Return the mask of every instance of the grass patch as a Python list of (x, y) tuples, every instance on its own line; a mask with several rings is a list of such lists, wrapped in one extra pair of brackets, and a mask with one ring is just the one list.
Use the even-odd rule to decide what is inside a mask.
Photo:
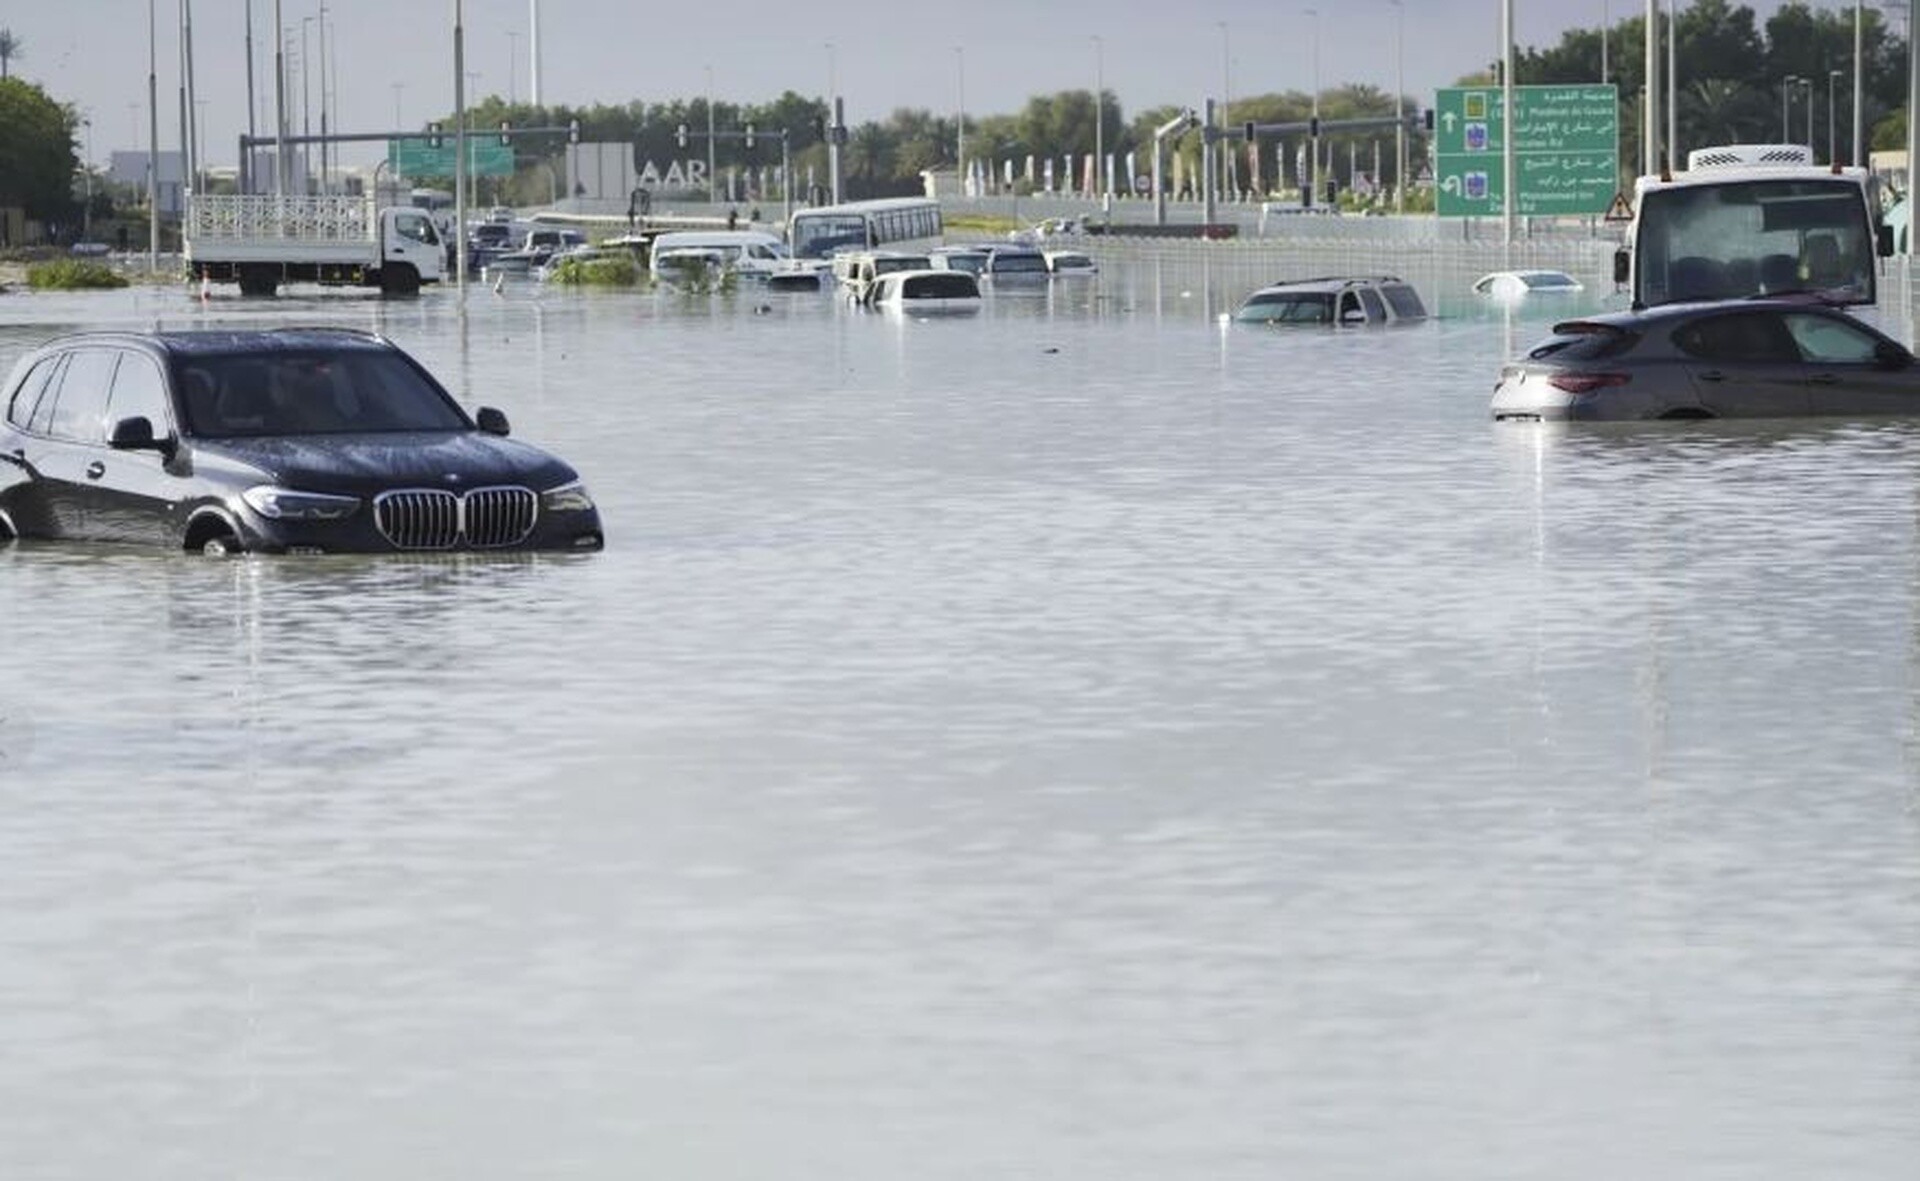
[(53, 261), (32, 264), (27, 269), (26, 280), (29, 287), (38, 290), (66, 290), (122, 288), (129, 286), (128, 280), (110, 267), (96, 261), (80, 259), (61, 259)]
[(972, 235), (1000, 236), (1022, 228), (1022, 222), (1012, 217), (981, 214), (944, 214), (942, 220), (945, 231), (949, 234), (956, 232)]

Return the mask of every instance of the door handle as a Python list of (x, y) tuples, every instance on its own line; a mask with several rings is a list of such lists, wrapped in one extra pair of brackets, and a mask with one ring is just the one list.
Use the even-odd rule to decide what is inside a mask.
[(86, 471), (87, 478), (96, 480), (102, 478), (106, 472), (106, 467), (104, 463), (100, 461), (94, 461), (87, 466)]
[(1830, 373), (1824, 373), (1811, 376), (1808, 380), (1810, 384), (1821, 385), (1834, 385), (1838, 384), (1840, 380), (1838, 376)]
[(1697, 375), (1699, 380), (1711, 382), (1720, 382), (1725, 380), (1725, 374), (1720, 371), (1714, 370), (1708, 370)]

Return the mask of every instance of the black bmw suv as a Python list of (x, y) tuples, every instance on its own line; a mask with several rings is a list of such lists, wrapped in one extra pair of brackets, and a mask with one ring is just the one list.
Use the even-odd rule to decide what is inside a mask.
[(598, 551), (605, 543), (597, 509), (575, 470), (538, 448), (509, 438), (503, 413), (484, 407), (472, 418), (416, 360), (380, 335), (336, 328), (278, 329), (83, 333), (52, 340), (18, 362), (0, 397), (0, 538), (65, 538), (150, 543), (209, 553), (500, 550)]

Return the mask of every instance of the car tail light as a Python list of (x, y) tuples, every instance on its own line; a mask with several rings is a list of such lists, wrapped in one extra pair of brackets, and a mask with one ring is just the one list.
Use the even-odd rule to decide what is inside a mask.
[(1574, 394), (1588, 394), (1607, 387), (1627, 385), (1631, 379), (1629, 374), (1620, 373), (1557, 372), (1548, 377), (1548, 383), (1560, 390)]

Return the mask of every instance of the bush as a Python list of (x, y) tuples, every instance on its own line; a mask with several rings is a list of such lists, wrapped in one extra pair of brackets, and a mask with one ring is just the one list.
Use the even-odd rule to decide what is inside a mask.
[(106, 289), (129, 286), (127, 279), (105, 264), (83, 259), (62, 259), (30, 265), (26, 274), (28, 286), (34, 289), (49, 290)]
[(592, 258), (570, 258), (561, 260), (552, 270), (547, 281), (551, 283), (615, 287), (631, 287), (640, 284), (641, 275), (637, 262), (629, 255)]

